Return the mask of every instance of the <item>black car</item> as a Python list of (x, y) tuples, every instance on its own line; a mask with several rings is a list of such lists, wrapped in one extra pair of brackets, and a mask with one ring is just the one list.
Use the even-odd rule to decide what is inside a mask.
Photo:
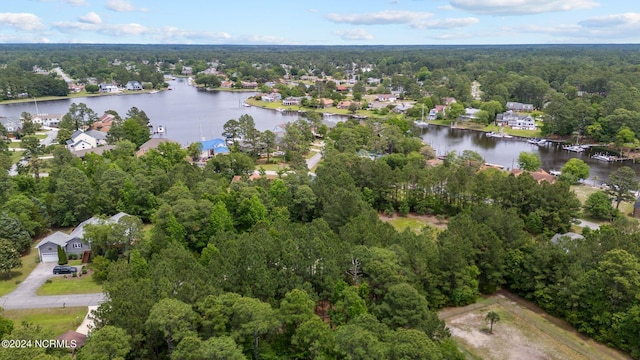
[(68, 274), (75, 273), (77, 272), (77, 268), (72, 266), (63, 266), (57, 265), (59, 266), (55, 266), (53, 270), (53, 274)]

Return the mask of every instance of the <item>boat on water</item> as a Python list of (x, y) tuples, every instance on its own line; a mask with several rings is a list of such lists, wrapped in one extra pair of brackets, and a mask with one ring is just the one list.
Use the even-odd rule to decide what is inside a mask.
[(426, 122), (422, 121), (415, 121), (414, 123), (416, 126), (422, 128), (427, 127), (430, 125)]
[(578, 145), (565, 145), (561, 147), (564, 150), (580, 153), (585, 151), (586, 150), (585, 147)]
[(548, 142), (549, 141), (545, 139), (541, 139), (531, 138), (527, 140), (528, 143), (539, 146), (546, 145)]
[(276, 111), (281, 112), (285, 111), (284, 110), (283, 108), (278, 107), (277, 109), (276, 107)]
[(501, 131), (497, 133), (495, 132), (487, 132), (486, 135), (487, 137), (502, 138), (513, 138), (513, 136), (505, 133), (501, 130)]
[(242, 105), (244, 107), (251, 107), (251, 105), (245, 102), (243, 102)]
[(598, 153), (591, 156), (592, 158), (600, 161), (609, 162), (613, 162), (618, 160), (618, 157), (601, 153)]

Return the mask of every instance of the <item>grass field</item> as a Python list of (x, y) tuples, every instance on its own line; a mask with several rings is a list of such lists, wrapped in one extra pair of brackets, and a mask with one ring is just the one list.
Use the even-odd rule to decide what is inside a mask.
[(18, 327), (24, 321), (40, 326), (44, 332), (54, 337), (62, 334), (69, 330), (75, 330), (82, 322), (88, 311), (88, 307), (67, 307), (69, 308), (42, 309), (6, 310), (2, 312), (2, 316), (8, 318), (14, 322), (14, 326)]
[(402, 217), (395, 215), (392, 217), (388, 217), (384, 215), (379, 216), (380, 220), (388, 223), (394, 227), (397, 231), (402, 232), (408, 229), (416, 233), (421, 233), (427, 226), (442, 230), (446, 228), (446, 221), (441, 221), (432, 216), (422, 216), (410, 214), (406, 217)]
[(93, 277), (89, 274), (85, 274), (74, 278), (70, 275), (65, 275), (68, 277), (60, 276), (56, 276), (50, 279), (52, 282), (43, 284), (35, 293), (40, 296), (57, 295), (81, 294), (98, 293), (102, 292), (102, 286), (93, 281)]
[[(575, 185), (570, 188), (576, 193), (576, 194), (581, 203), (584, 204), (588, 197), (590, 195), (598, 191), (601, 191), (601, 189), (595, 187), (583, 185)], [(620, 212), (624, 215), (629, 216), (633, 213), (633, 203), (629, 202), (622, 202), (619, 208)], [(591, 219), (586, 219), (588, 220), (598, 222), (603, 222), (601, 221)]]
[[(531, 304), (512, 295), (508, 297), (502, 294), (498, 294), (478, 303), (461, 308), (453, 308), (442, 310), (438, 316), (444, 320), (451, 331), (453, 337), (470, 359), (490, 359), (494, 360), (527, 359), (600, 360), (614, 360), (631, 359), (628, 356), (582, 336), (567, 324), (544, 313)], [(494, 324), (493, 334), (488, 334), (489, 324), (484, 317), (490, 311), (495, 311), (500, 317), (500, 321)]]
[(38, 250), (32, 249), (29, 254), (21, 258), (22, 263), (21, 267), (10, 272), (8, 276), (4, 273), (0, 278), (0, 296), (4, 296), (12, 291), (18, 286), (19, 282), (23, 281), (33, 270), (37, 265), (36, 260), (38, 257)]

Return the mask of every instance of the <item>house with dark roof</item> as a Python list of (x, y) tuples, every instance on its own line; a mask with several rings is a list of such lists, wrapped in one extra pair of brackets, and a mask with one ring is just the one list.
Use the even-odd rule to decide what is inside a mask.
[(107, 220), (97, 217), (93, 217), (81, 223), (69, 234), (57, 231), (41, 240), (36, 246), (39, 253), (40, 262), (58, 262), (58, 245), (68, 254), (74, 254), (81, 255), (86, 252), (91, 250), (91, 244), (84, 242), (84, 227), (89, 224), (117, 223), (122, 217), (129, 214), (121, 212), (106, 219)]
[(506, 105), (507, 109), (518, 112), (520, 111), (525, 112), (530, 112), (534, 110), (534, 108), (533, 104), (527, 104), (516, 102), (507, 102)]

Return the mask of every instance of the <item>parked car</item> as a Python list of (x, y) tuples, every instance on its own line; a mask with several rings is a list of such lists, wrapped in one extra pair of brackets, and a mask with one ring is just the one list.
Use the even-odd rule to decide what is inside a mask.
[(57, 265), (59, 266), (55, 266), (53, 270), (53, 274), (68, 274), (75, 273), (77, 272), (77, 268), (72, 266), (65, 266)]

